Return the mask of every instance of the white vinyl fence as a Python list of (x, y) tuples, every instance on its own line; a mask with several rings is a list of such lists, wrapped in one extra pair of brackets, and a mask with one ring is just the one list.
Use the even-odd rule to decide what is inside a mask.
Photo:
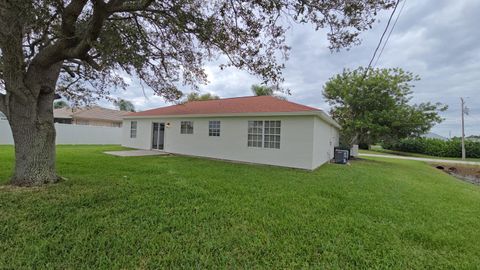
[[(56, 144), (121, 144), (122, 134), (122, 128), (84, 125), (61, 124), (55, 123), (56, 133)], [(5, 144), (11, 145), (14, 143), (10, 127), (8, 121), (0, 120), (0, 145)]]

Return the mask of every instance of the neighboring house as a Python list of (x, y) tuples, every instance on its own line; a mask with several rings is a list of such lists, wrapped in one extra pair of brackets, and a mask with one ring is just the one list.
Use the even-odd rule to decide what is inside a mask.
[(68, 124), (72, 124), (73, 118), (72, 116), (76, 109), (68, 108), (61, 108), (57, 109), (54, 109), (54, 122), (57, 123)]
[(307, 169), (311, 170), (316, 168), (334, 157), (334, 148), (339, 142), (339, 125), (322, 110), (298, 104), (270, 96), (255, 96), (203, 101), (196, 101), (129, 114), (124, 119), (122, 145), (133, 148), (162, 150), (171, 153), (228, 160)]
[(428, 133), (423, 135), (420, 137), (432, 139), (437, 139), (441, 140), (446, 141), (449, 139), (447, 138), (435, 133), (430, 132)]
[(55, 123), (99, 126), (122, 127), (122, 120), (125, 115), (130, 113), (129, 112), (109, 109), (97, 106), (76, 109), (68, 108), (54, 109), (54, 119)]

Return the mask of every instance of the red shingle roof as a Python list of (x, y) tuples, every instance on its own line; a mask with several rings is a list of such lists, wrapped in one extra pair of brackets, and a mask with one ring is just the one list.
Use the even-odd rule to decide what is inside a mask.
[(131, 117), (134, 116), (150, 116), (173, 115), (184, 115), (207, 114), (225, 114), (248, 113), (268, 113), (291, 112), (321, 111), (319, 109), (295, 103), (270, 96), (251, 96), (247, 97), (242, 97), (213, 100), (203, 101), (193, 101), (182, 104), (158, 108), (135, 113), (131, 113), (125, 116)]

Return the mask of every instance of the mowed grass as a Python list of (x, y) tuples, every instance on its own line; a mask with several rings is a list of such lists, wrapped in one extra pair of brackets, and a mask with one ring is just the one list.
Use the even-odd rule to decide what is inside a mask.
[[(274, 268), (364, 269), (370, 268), (421, 269), (437, 268), (450, 269), (474, 269), (480, 266), (480, 187), (459, 181), (423, 163), (414, 161), (371, 159), (353, 162), (351, 166), (328, 164), (313, 172), (257, 165), (236, 164), (197, 158), (166, 156), (121, 158), (105, 155), (102, 151), (122, 149), (114, 146), (59, 146), (58, 151), (58, 172), (69, 180), (44, 188), (24, 188), (0, 187), (0, 268), (112, 269), (143, 268)], [(2, 146), (0, 150), (0, 182), (7, 183), (13, 163), (13, 148)]]

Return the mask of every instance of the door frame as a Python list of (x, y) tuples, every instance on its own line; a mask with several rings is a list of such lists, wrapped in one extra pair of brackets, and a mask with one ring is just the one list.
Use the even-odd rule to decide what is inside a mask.
[[(165, 147), (165, 131), (166, 125), (165, 127), (165, 122), (160, 122), (152, 122), (151, 125), (151, 135), (150, 146), (151, 150), (162, 151), (164, 151)], [(158, 124), (158, 131), (157, 144), (157, 148), (155, 148), (153, 147), (154, 139), (154, 131), (155, 133), (154, 126), (156, 124)], [(163, 137), (162, 148), (160, 148), (160, 143), (159, 145), (160, 140), (159, 140), (162, 124), (163, 126)]]

